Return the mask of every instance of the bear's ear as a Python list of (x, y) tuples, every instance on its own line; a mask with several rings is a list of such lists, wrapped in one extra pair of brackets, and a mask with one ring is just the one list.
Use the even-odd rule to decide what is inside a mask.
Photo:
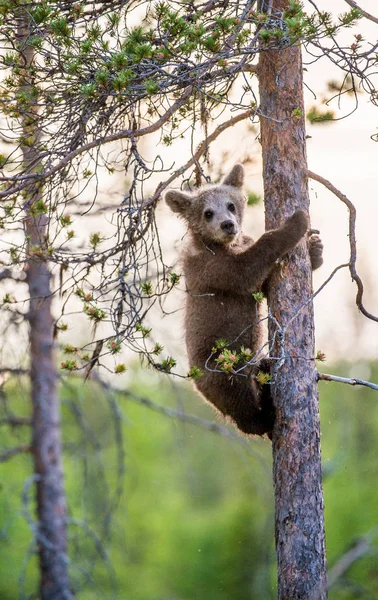
[(166, 202), (173, 212), (178, 212), (181, 216), (185, 217), (192, 202), (192, 198), (189, 194), (176, 190), (171, 189), (166, 192), (164, 198)]
[(244, 167), (240, 164), (236, 164), (224, 179), (221, 184), (238, 188), (242, 188), (244, 181)]

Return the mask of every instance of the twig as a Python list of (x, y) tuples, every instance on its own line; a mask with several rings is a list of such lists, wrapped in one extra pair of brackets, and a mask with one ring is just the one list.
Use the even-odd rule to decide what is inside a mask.
[(248, 443), (248, 440), (237, 433), (226, 428), (217, 423), (202, 419), (194, 415), (190, 414), (167, 407), (158, 404), (145, 397), (139, 396), (127, 390), (112, 390), (132, 401), (144, 406), (168, 417), (180, 420), (202, 428), (207, 430), (236, 440), (242, 443)]
[(356, 217), (356, 209), (352, 202), (330, 182), (321, 176), (316, 174), (308, 169), (307, 173), (310, 178), (322, 184), (337, 197), (348, 207), (349, 213), (349, 233), (350, 253), (349, 268), (352, 279), (356, 282), (357, 287), (356, 304), (360, 311), (368, 318), (378, 323), (378, 317), (368, 312), (363, 305), (362, 300), (364, 290), (362, 281), (356, 270), (357, 248), (355, 231)]
[(160, 197), (162, 193), (174, 180), (185, 172), (198, 161), (201, 156), (206, 152), (210, 144), (223, 132), (230, 127), (232, 127), (239, 122), (252, 116), (254, 109), (249, 109), (239, 114), (222, 123), (209, 135), (201, 142), (191, 159), (184, 165), (178, 169), (165, 181), (160, 183), (153, 194), (142, 207), (143, 208), (152, 204)]
[(11, 269), (5, 269), (0, 272), (0, 281), (7, 279), (11, 279), (16, 282), (20, 281), (23, 282), (25, 281), (26, 277), (25, 273), (23, 273), (15, 275)]
[(328, 572), (328, 589), (332, 587), (335, 583), (352, 565), (355, 562), (360, 558), (368, 553), (372, 548), (372, 541), (377, 537), (378, 533), (377, 527), (373, 531), (365, 535), (355, 542), (352, 548), (349, 549)]
[(303, 305), (299, 307), (297, 311), (293, 316), (288, 322), (284, 328), (284, 331), (286, 331), (292, 323), (298, 316), (301, 311), (311, 302), (312, 302), (317, 295), (325, 288), (335, 275), (338, 271), (349, 266), (349, 263), (345, 263), (337, 266), (332, 272), (329, 276), (313, 294), (305, 301)]
[(251, 443), (251, 439), (240, 434), (235, 430), (231, 430), (218, 424), (181, 411), (175, 410), (158, 404), (145, 397), (140, 396), (128, 390), (115, 388), (96, 376), (94, 379), (100, 384), (105, 391), (110, 391), (121, 396), (125, 397), (125, 399), (146, 407), (167, 417), (180, 420), (222, 436), (228, 439), (244, 446), (249, 453), (256, 458), (265, 469), (269, 469), (265, 460), (258, 450), (255, 449)]
[(75, 157), (87, 152), (92, 149), (115, 141), (133, 137), (138, 138), (158, 131), (173, 115), (181, 106), (183, 106), (192, 93), (194, 87), (188, 86), (177, 101), (154, 123), (144, 128), (138, 130), (128, 129), (124, 129), (112, 134), (97, 138), (70, 152), (57, 164), (49, 170), (37, 174), (33, 173), (20, 175), (13, 178), (0, 178), (0, 180), (18, 182), (22, 182), (14, 188), (9, 188), (4, 191), (0, 192), (0, 197), (7, 197), (10, 193), (14, 194), (24, 188), (25, 182), (29, 183), (31, 182), (45, 180), (51, 177), (72, 161)]
[(4, 425), (17, 426), (31, 425), (32, 421), (32, 419), (28, 417), (18, 417), (10, 415), (1, 419), (0, 420), (0, 426)]
[(8, 367), (10, 368), (3, 367), (5, 368), (0, 368), (0, 375), (7, 373), (11, 374), (12, 375), (29, 375), (30, 371), (28, 369), (18, 368), (14, 368)]
[(146, 407), (165, 416), (183, 421), (229, 438), (235, 439), (237, 441), (244, 444), (248, 444), (248, 439), (240, 435), (235, 431), (230, 430), (215, 422), (212, 422), (190, 414), (160, 405), (145, 397), (140, 396), (129, 390), (115, 388), (101, 379), (97, 376), (93, 379), (98, 382), (105, 391), (110, 391), (126, 398), (126, 399)]
[(371, 389), (378, 390), (378, 384), (363, 380), (355, 378), (346, 378), (328, 374), (317, 372), (317, 380), (332, 381), (343, 383), (354, 386), (359, 385), (371, 388)]
[(346, 3), (353, 8), (358, 9), (363, 16), (369, 20), (370, 20), (375, 23), (378, 24), (378, 17), (376, 17), (372, 15), (363, 9), (359, 6), (357, 4), (354, 0), (345, 0)]
[(22, 444), (22, 445), (9, 449), (0, 454), (0, 463), (5, 462), (9, 459), (19, 454), (24, 453), (30, 453), (32, 449), (31, 445), (27, 444)]

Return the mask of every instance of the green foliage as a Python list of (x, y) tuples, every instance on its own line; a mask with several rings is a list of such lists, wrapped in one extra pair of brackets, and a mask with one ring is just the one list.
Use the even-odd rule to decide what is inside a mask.
[(240, 357), (236, 351), (231, 350), (224, 348), (223, 350), (215, 360), (221, 370), (225, 372), (230, 373), (234, 372), (237, 364), (240, 360)]
[(263, 292), (254, 292), (256, 293), (252, 293), (252, 295), (256, 302), (260, 303), (263, 302), (264, 298), (264, 296)]
[(11, 293), (6, 293), (3, 298), (2, 301), (3, 304), (11, 304), (15, 302), (16, 301), (15, 297), (10, 294)]
[(96, 81), (100, 86), (104, 86), (108, 83), (110, 75), (108, 70), (106, 69), (100, 69), (100, 70), (96, 72), (95, 77)]
[(70, 344), (65, 344), (62, 349), (64, 354), (74, 354), (76, 353), (78, 349)]
[(168, 373), (176, 366), (177, 362), (173, 357), (169, 356), (161, 362), (159, 366), (161, 370)]
[(116, 354), (120, 352), (121, 350), (121, 344), (120, 340), (112, 339), (107, 343), (107, 346), (111, 354)]
[(20, 254), (17, 248), (13, 247), (9, 249), (9, 252), (10, 260), (12, 264), (19, 264), (20, 260)]
[(256, 381), (261, 385), (266, 385), (272, 380), (272, 376), (268, 373), (261, 371), (259, 371), (256, 376)]
[(89, 99), (95, 96), (96, 91), (96, 87), (95, 83), (88, 83), (81, 86), (81, 92), (84, 98)]
[(48, 7), (47, 2), (41, 2), (36, 6), (31, 8), (30, 13), (31, 17), (37, 25), (40, 25), (48, 20), (52, 12), (52, 7)]
[(330, 110), (324, 111), (326, 112), (321, 112), (315, 105), (308, 110), (306, 117), (308, 121), (312, 124), (320, 124), (331, 121), (335, 120), (335, 115), (334, 111)]
[(203, 371), (198, 367), (194, 365), (188, 372), (187, 377), (194, 380), (199, 378), (203, 375)]
[(228, 346), (228, 341), (223, 338), (220, 338), (215, 341), (215, 347), (213, 350), (214, 353), (217, 349), (222, 349)]
[(80, 72), (80, 68), (82, 64), (82, 63), (79, 59), (75, 59), (70, 62), (67, 62), (66, 66), (66, 70), (68, 74), (73, 75), (77, 74)]
[(157, 342), (151, 352), (151, 354), (159, 355), (163, 350), (165, 348), (160, 344), (158, 343)]
[(66, 215), (62, 215), (60, 218), (60, 223), (62, 227), (66, 227), (72, 224), (72, 219), (70, 215), (68, 214)]
[(90, 234), (89, 241), (92, 247), (94, 251), (97, 247), (103, 240), (104, 239), (99, 232), (95, 232), (95, 233)]
[(57, 36), (63, 38), (68, 38), (70, 35), (71, 31), (66, 17), (62, 17), (57, 19), (50, 22), (50, 27), (53, 33)]
[(76, 360), (72, 359), (68, 359), (62, 362), (61, 363), (61, 368), (62, 370), (71, 371), (69, 372), (74, 371), (78, 369), (78, 365)]
[(141, 333), (143, 338), (148, 338), (152, 330), (152, 328), (145, 327), (142, 323), (136, 323), (135, 328), (136, 331)]
[(93, 42), (90, 40), (88, 39), (83, 41), (81, 45), (81, 51), (83, 55), (89, 54), (92, 49), (93, 49)]
[(181, 276), (181, 275), (174, 272), (171, 272), (169, 275), (169, 279), (171, 284), (173, 285), (177, 285), (179, 283)]
[(122, 69), (114, 79), (113, 82), (113, 88), (117, 91), (119, 92), (127, 88), (134, 77), (133, 73), (131, 69)]
[(303, 113), (302, 109), (298, 108), (294, 108), (292, 112), (292, 116), (295, 118), (299, 118), (300, 117), (304, 114)]
[(148, 95), (152, 95), (156, 94), (159, 88), (158, 89), (158, 84), (152, 79), (150, 79), (146, 81), (145, 85), (146, 91)]
[(43, 37), (36, 35), (35, 36), (31, 36), (27, 41), (28, 46), (32, 47), (35, 50), (41, 50), (43, 45)]
[(89, 317), (89, 319), (97, 323), (105, 319), (106, 317), (106, 312), (103, 310), (92, 304), (84, 304), (83, 310), (85, 314)]
[(343, 27), (349, 27), (355, 24), (357, 20), (361, 19), (364, 16), (359, 8), (353, 8), (347, 12), (342, 14), (339, 16), (339, 20)]
[(153, 287), (152, 282), (148, 281), (141, 283), (141, 290), (143, 294), (147, 296), (151, 296), (153, 292)]
[(247, 202), (248, 206), (253, 206), (258, 204), (262, 202), (262, 199), (260, 195), (254, 192), (250, 191), (249, 190), (247, 197)]
[(38, 216), (42, 214), (44, 214), (48, 212), (48, 207), (44, 200), (40, 199), (31, 206), (31, 214), (34, 216)]
[(297, 2), (296, 0), (289, 0), (288, 4), (285, 8), (283, 14), (283, 19), (293, 18), (298, 17), (302, 17), (303, 15), (303, 6), (301, 2)]

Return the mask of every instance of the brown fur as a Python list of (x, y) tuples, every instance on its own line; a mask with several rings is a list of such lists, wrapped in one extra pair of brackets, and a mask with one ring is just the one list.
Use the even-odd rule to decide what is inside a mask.
[[(242, 346), (251, 349), (253, 355), (261, 349), (262, 341), (260, 306), (251, 294), (260, 291), (278, 261), (301, 240), (308, 230), (309, 224), (307, 213), (298, 210), (278, 229), (266, 232), (255, 242), (241, 232), (241, 227), (245, 203), (242, 192), (244, 170), (241, 165), (236, 165), (220, 185), (206, 186), (191, 194), (173, 190), (166, 191), (165, 199), (170, 208), (188, 222), (189, 239), (182, 256), (182, 262), (187, 288), (187, 296), (185, 322), (186, 342), (190, 367), (199, 366), (204, 373), (196, 382), (196, 386), (203, 396), (223, 414), (230, 417), (237, 425), (240, 430), (248, 434), (271, 435), (274, 417), (269, 385), (260, 386), (254, 378), (258, 370), (267, 370), (265, 362), (235, 375), (219, 371), (212, 349), (217, 341), (222, 338), (230, 343), (229, 348), (238, 352)], [(322, 243), (316, 235), (310, 238), (310, 253), (314, 269), (322, 264)]]

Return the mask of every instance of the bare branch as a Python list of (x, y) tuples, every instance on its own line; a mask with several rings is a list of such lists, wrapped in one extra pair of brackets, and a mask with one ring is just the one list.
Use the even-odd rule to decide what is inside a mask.
[(343, 383), (354, 386), (358, 385), (368, 387), (375, 390), (378, 390), (378, 384), (363, 380), (355, 378), (346, 378), (328, 374), (317, 372), (317, 380), (329, 381), (333, 381)]
[(138, 138), (158, 131), (187, 100), (193, 92), (193, 87), (189, 86), (180, 97), (157, 121), (146, 127), (138, 130), (128, 129), (124, 129), (112, 134), (95, 139), (69, 153), (57, 164), (49, 170), (36, 175), (35, 173), (16, 176), (13, 178), (0, 178), (0, 180), (21, 182), (18, 186), (10, 188), (0, 193), (0, 197), (7, 197), (11, 193), (13, 194), (21, 190), (25, 187), (25, 181), (29, 186), (30, 182), (44, 180), (51, 177), (72, 161), (77, 156), (87, 152), (92, 149), (109, 143), (127, 138)]
[(222, 426), (215, 422), (209, 421), (188, 413), (160, 405), (145, 397), (140, 396), (133, 393), (129, 390), (113, 390), (113, 391), (130, 400), (144, 406), (168, 417), (182, 421), (221, 435), (230, 438), (237, 440), (242, 443), (248, 443), (247, 439), (240, 435), (235, 431), (230, 430)]
[(32, 449), (31, 445), (27, 444), (22, 444), (22, 445), (7, 450), (0, 454), (0, 463), (5, 462), (9, 459), (20, 454), (25, 453), (29, 453), (33, 450)]
[(242, 69), (243, 72), (245, 72), (257, 74), (258, 72), (258, 65), (245, 64)]
[(114, 393), (126, 399), (138, 404), (146, 407), (167, 417), (179, 420), (194, 425), (212, 432), (237, 441), (242, 444), (250, 444), (247, 438), (241, 435), (235, 430), (231, 430), (215, 422), (209, 421), (188, 413), (163, 406), (154, 402), (148, 398), (139, 395), (129, 390), (115, 388), (101, 379), (96, 375), (95, 379), (105, 391)]
[(0, 426), (5, 425), (14, 426), (18, 426), (31, 425), (32, 423), (32, 419), (28, 417), (18, 417), (10, 415), (8, 416), (0, 419)]
[(164, 190), (178, 177), (184, 173), (198, 161), (206, 152), (211, 143), (222, 133), (227, 129), (234, 126), (235, 124), (252, 116), (254, 109), (249, 109), (220, 124), (216, 129), (201, 142), (191, 159), (184, 165), (178, 169), (165, 181), (159, 184), (154, 193), (146, 202), (143, 208), (156, 202)]
[(368, 553), (372, 550), (372, 543), (378, 534), (378, 529), (374, 528), (371, 532), (365, 535), (353, 543), (353, 545), (337, 562), (328, 572), (328, 589), (332, 587), (339, 578), (360, 558)]
[(378, 24), (378, 17), (376, 17), (366, 11), (359, 6), (357, 4), (354, 0), (345, 0), (346, 3), (353, 8), (358, 9), (363, 16), (369, 20), (370, 20), (375, 23)]
[(356, 269), (357, 249), (355, 229), (356, 217), (356, 209), (352, 202), (330, 182), (321, 176), (316, 174), (308, 169), (307, 173), (310, 178), (322, 184), (337, 197), (348, 207), (349, 213), (349, 235), (350, 253), (349, 268), (352, 279), (356, 282), (357, 287), (356, 304), (360, 311), (368, 318), (378, 323), (378, 317), (368, 312), (365, 308), (362, 302), (363, 292), (364, 290), (362, 281), (358, 274)]
[(18, 273), (16, 276), (11, 269), (5, 269), (0, 272), (0, 281), (7, 279), (10, 279), (14, 281), (25, 281), (26, 277), (25, 273)]
[(10, 368), (0, 368), (0, 375), (9, 373), (9, 374), (14, 376), (19, 375), (29, 375), (30, 373), (31, 372), (27, 369), (19, 368), (14, 368), (8, 367)]

